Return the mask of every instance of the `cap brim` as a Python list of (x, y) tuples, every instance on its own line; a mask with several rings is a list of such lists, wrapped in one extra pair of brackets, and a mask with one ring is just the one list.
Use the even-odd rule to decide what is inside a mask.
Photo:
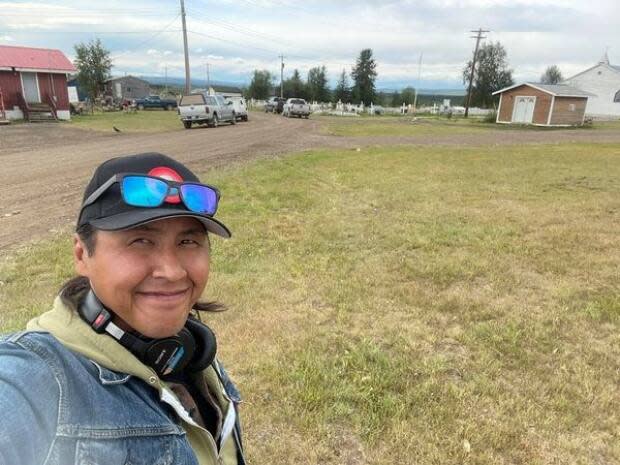
[(138, 209), (103, 218), (88, 221), (94, 228), (109, 231), (114, 231), (128, 229), (161, 219), (177, 217), (189, 217), (196, 218), (205, 226), (206, 230), (219, 236), (226, 238), (231, 238), (231, 233), (227, 227), (216, 219), (188, 211), (184, 210), (160, 208), (155, 208), (151, 209)]

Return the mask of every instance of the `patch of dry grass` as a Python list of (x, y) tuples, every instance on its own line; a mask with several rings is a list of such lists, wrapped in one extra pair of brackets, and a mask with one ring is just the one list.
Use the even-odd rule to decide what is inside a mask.
[[(421, 116), (416, 118), (411, 116), (335, 117), (321, 117), (328, 122), (323, 128), (326, 133), (338, 136), (404, 136), (427, 135), (433, 136), (495, 132), (534, 131), (538, 132), (567, 130), (567, 127), (545, 127), (529, 125), (513, 125), (487, 123), (479, 118), (470, 118), (454, 117), (450, 119), (437, 116)], [(590, 125), (572, 128), (579, 131), (606, 130), (620, 128), (620, 121), (596, 121)]]
[[(221, 343), (221, 355), (246, 396), (243, 411), (249, 459), (257, 463), (387, 464), (400, 463), (484, 464), (615, 463), (620, 462), (620, 332), (620, 149), (614, 145), (564, 145), (493, 148), (376, 148), (357, 151), (318, 151), (207, 174), (205, 178), (222, 188), (221, 217), (235, 233), (232, 241), (213, 240), (213, 274), (206, 293), (228, 304), (230, 311), (208, 317)], [(61, 238), (26, 249), (0, 268), (0, 312), (3, 329), (13, 329), (48, 305), (60, 281), (70, 274), (68, 239)]]
[(124, 132), (137, 132), (148, 133), (183, 130), (183, 126), (176, 111), (167, 111), (155, 109), (156, 110), (146, 110), (127, 113), (122, 111), (104, 112), (97, 112), (93, 114), (73, 115), (70, 123), (66, 123), (77, 127), (106, 132), (112, 132), (114, 127)]

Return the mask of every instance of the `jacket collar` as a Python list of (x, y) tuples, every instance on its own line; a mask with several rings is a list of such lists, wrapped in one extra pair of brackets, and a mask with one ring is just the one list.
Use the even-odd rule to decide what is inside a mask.
[(28, 330), (49, 332), (67, 348), (84, 356), (94, 362), (99, 371), (99, 378), (103, 384), (115, 384), (126, 381), (129, 376), (134, 376), (161, 390), (160, 382), (153, 370), (145, 365), (109, 335), (96, 333), (87, 323), (80, 318), (76, 311), (69, 306), (57, 295), (52, 309), (38, 317), (31, 320), (27, 325)]

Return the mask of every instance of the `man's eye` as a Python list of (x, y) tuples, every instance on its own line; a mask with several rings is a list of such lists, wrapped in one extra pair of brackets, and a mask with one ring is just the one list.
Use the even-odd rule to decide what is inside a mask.
[(137, 238), (130, 241), (130, 244), (143, 245), (147, 245), (151, 244), (151, 241), (149, 239), (143, 238)]

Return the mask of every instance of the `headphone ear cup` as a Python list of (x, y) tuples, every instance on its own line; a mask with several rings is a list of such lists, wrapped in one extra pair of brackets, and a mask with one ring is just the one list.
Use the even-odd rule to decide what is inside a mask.
[(182, 371), (185, 367), (189, 365), (196, 352), (196, 345), (193, 335), (184, 327), (176, 336), (153, 341), (147, 345), (146, 349), (140, 352), (141, 359), (148, 365), (155, 369), (160, 376), (167, 376)]
[(195, 372), (202, 371), (213, 363), (217, 352), (217, 343), (215, 335), (209, 327), (200, 321), (192, 317), (188, 317), (184, 329), (189, 331), (193, 337), (196, 347), (193, 357), (188, 366), (188, 370)]

